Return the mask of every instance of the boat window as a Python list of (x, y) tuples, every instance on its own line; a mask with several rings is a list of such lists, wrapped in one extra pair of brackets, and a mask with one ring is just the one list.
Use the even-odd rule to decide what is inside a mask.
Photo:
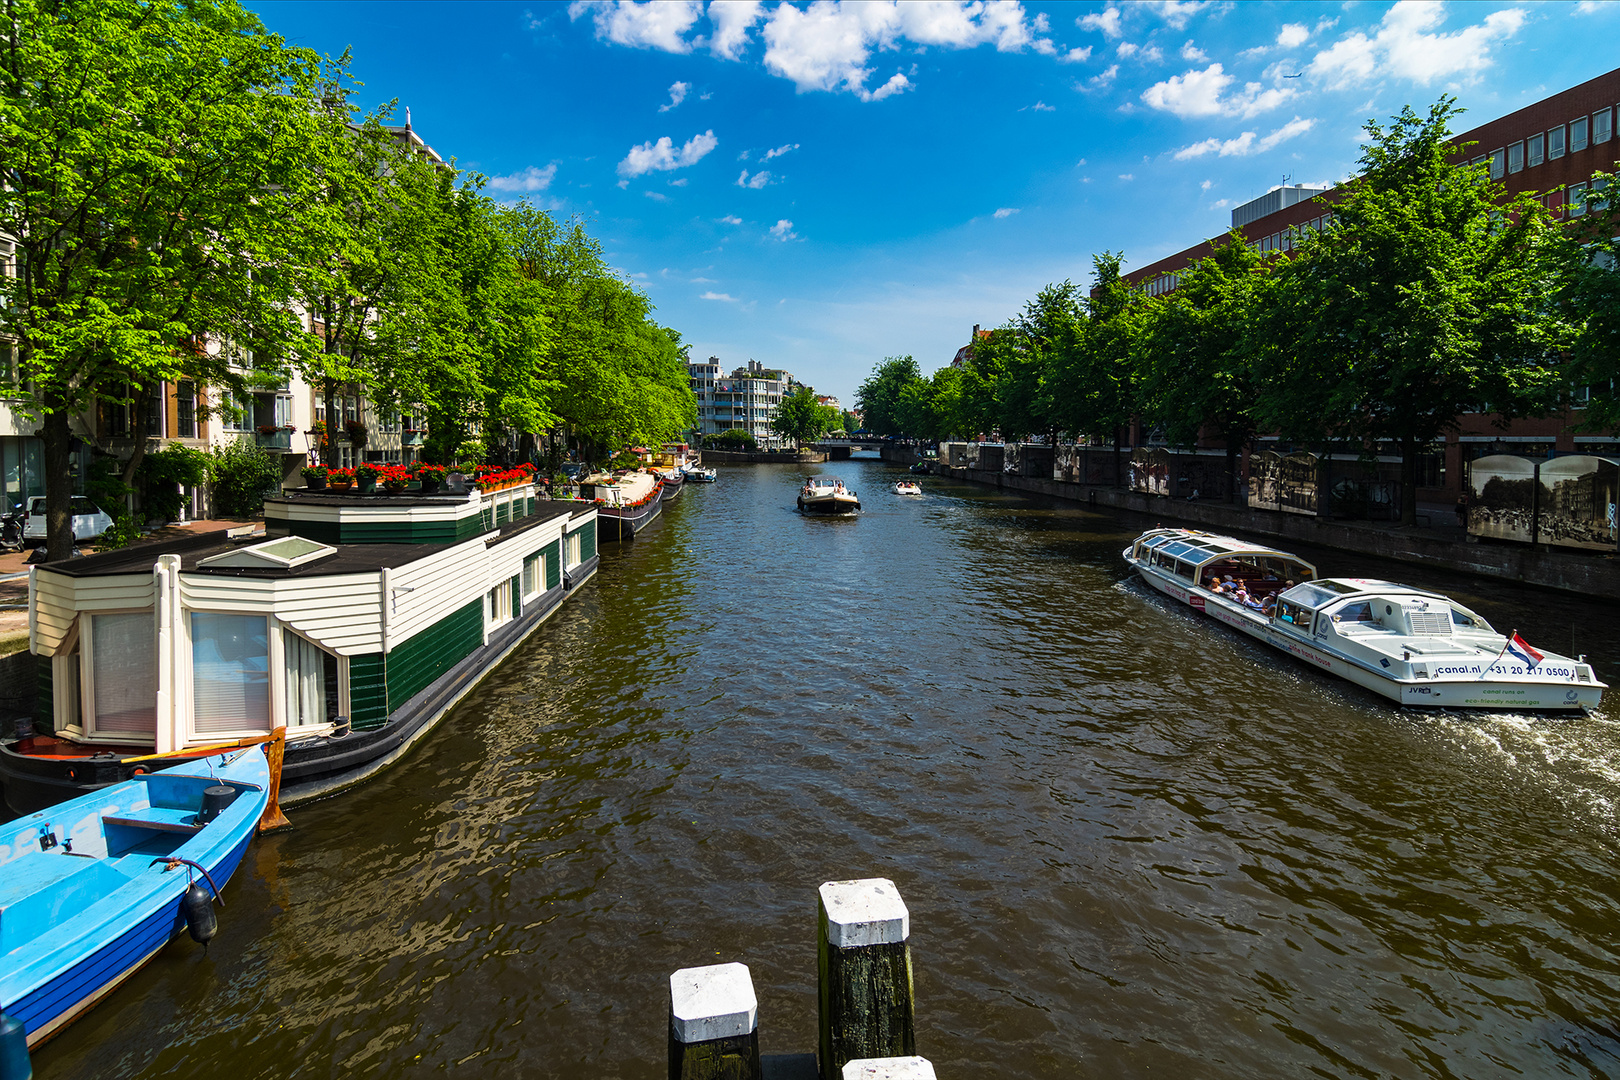
[(192, 612), (191, 619), (194, 730), (199, 733), (269, 730), (269, 655), (266, 617), (226, 613)]
[(1177, 560), (1174, 566), (1174, 572), (1176, 575), (1186, 579), (1190, 580), (1194, 577), (1195, 568), (1193, 564), (1188, 562)]
[(286, 726), (290, 729), (298, 727), (334, 723), (341, 713), (337, 658), (301, 636), (284, 630), (283, 642), (286, 706)]
[(1451, 618), (1454, 625), (1490, 631), (1491, 627), (1484, 619), (1472, 613), (1456, 607), (1451, 608)]
[(153, 614), (149, 611), (140, 612), (97, 614), (91, 616), (91, 694), (96, 732), (156, 736), (155, 636)]
[(1281, 621), (1291, 623), (1305, 631), (1309, 630), (1313, 614), (1313, 610), (1296, 602), (1288, 600), (1281, 600), (1277, 605), (1277, 618)]
[(1336, 620), (1343, 622), (1350, 622), (1369, 623), (1375, 621), (1370, 601), (1361, 601), (1348, 604), (1340, 609), (1335, 616)]

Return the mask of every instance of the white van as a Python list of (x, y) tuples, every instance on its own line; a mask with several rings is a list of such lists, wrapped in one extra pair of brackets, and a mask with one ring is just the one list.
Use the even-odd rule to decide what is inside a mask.
[[(112, 526), (113, 520), (85, 496), (73, 496), (69, 502), (74, 540), (84, 540), (99, 536)], [(25, 547), (33, 547), (43, 543), (46, 538), (46, 496), (35, 496), (27, 500), (27, 516), (23, 537)]]

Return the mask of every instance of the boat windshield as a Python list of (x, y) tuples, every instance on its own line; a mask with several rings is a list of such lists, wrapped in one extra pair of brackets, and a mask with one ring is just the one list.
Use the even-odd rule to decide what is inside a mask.
[(1297, 585), (1283, 594), (1288, 599), (1298, 604), (1318, 609), (1341, 596), (1361, 591), (1358, 587), (1349, 586), (1330, 580), (1320, 580)]

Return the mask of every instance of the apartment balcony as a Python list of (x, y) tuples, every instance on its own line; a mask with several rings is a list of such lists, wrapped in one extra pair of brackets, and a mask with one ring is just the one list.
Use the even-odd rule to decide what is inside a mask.
[(420, 446), (424, 444), (426, 434), (426, 430), (416, 429), (404, 429), (402, 441), (404, 446)]
[(255, 431), (256, 445), (261, 449), (277, 452), (290, 452), (292, 448), (291, 442), (294, 428), (285, 427), (262, 426)]

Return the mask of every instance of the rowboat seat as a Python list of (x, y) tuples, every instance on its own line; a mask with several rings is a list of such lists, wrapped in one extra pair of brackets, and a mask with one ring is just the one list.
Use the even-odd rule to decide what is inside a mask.
[(104, 825), (122, 826), (158, 831), (194, 834), (203, 827), (195, 822), (198, 813), (195, 809), (152, 806), (131, 811), (118, 815), (102, 815)]

